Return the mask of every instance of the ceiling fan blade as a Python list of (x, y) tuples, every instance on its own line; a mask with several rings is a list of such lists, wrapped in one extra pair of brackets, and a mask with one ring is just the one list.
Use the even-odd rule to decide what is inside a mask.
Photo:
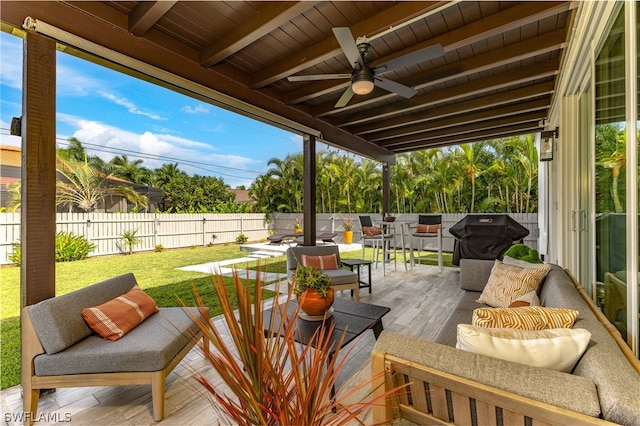
[[(354, 69), (359, 69), (363, 68), (364, 66), (362, 59), (354, 40), (352, 33), (348, 27), (334, 27), (333, 30), (335, 36), (350, 64)], [(356, 67), (355, 63), (359, 64), (359, 68)]]
[(374, 79), (374, 84), (379, 87), (391, 92), (395, 93), (401, 96), (406, 98), (410, 98), (417, 93), (414, 89), (399, 83), (395, 82), (391, 80), (376, 76)]
[(347, 105), (348, 103), (354, 95), (354, 93), (350, 85), (343, 93), (342, 95), (336, 103), (334, 108), (341, 108)]
[(399, 68), (407, 67), (415, 64), (421, 62), (442, 56), (445, 54), (441, 44), (436, 44), (415, 51), (383, 63), (373, 68), (376, 73), (384, 73)]
[(351, 74), (319, 74), (315, 75), (308, 75), (290, 76), (286, 78), (291, 82), (298, 81), (304, 81), (323, 80), (351, 78)]

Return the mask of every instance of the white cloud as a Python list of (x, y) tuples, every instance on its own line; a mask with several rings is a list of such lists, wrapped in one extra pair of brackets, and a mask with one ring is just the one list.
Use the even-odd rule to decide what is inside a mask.
[(204, 104), (199, 103), (201, 104), (196, 105), (196, 107), (192, 107), (189, 105), (187, 105), (181, 108), (181, 110), (187, 113), (192, 114), (207, 114), (210, 112), (210, 108)]
[(0, 56), (0, 84), (16, 89), (22, 89), (22, 64), (21, 60), (22, 56), (22, 38), (6, 36), (1, 38), (0, 39), (0, 50), (2, 53)]
[(145, 116), (154, 120), (164, 120), (164, 118), (157, 114), (143, 111), (136, 107), (134, 103), (126, 98), (117, 96), (111, 93), (105, 91), (101, 91), (97, 93), (102, 97), (116, 104), (117, 105), (125, 107), (132, 114)]
[[(242, 156), (220, 154), (211, 152), (214, 148), (209, 144), (172, 135), (154, 133), (149, 131), (139, 134), (102, 123), (83, 119), (65, 114), (58, 114), (58, 120), (76, 128), (72, 135), (82, 142), (91, 154), (97, 155), (107, 162), (116, 155), (126, 155), (130, 158), (142, 158), (144, 166), (153, 169), (160, 167), (164, 163), (180, 163), (180, 168), (189, 174), (212, 175), (222, 173), (221, 177), (231, 186), (244, 185), (249, 186), (254, 178), (238, 179), (226, 175), (242, 176), (244, 172), (218, 168), (217, 166), (230, 167), (247, 170), (254, 170), (262, 165), (261, 161)], [(190, 166), (180, 160), (204, 163)], [(146, 154), (165, 157), (161, 159), (149, 158)], [(94, 145), (107, 148), (102, 151)]]
[[(21, 146), (21, 137), (17, 136), (10, 135), (8, 130), (6, 131), (3, 130), (0, 134), (0, 145), (17, 146)], [(9, 129), (11, 124), (4, 121), (0, 119), (0, 127), (3, 129)]]
[(93, 93), (103, 90), (105, 85), (103, 81), (91, 77), (75, 68), (65, 66), (64, 64), (58, 63), (57, 67), (56, 86), (57, 96), (74, 97), (80, 97), (89, 96)]

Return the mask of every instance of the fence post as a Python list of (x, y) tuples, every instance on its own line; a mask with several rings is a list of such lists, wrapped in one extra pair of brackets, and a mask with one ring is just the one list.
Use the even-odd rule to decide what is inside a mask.
[(203, 247), (206, 245), (205, 238), (206, 219), (206, 217), (203, 217), (202, 220), (202, 245)]

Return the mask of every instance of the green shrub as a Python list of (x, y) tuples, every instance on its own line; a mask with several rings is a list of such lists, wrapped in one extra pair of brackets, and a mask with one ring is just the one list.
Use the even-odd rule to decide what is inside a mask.
[(236, 243), (241, 244), (245, 243), (248, 241), (248, 237), (245, 234), (241, 233), (236, 238)]
[(157, 252), (161, 252), (165, 249), (164, 248), (162, 244), (157, 244), (154, 249), (156, 253)]
[(526, 261), (532, 263), (543, 263), (536, 249), (531, 248), (524, 244), (514, 244), (505, 252), (503, 256), (508, 256), (517, 259)]
[[(80, 260), (84, 259), (92, 251), (96, 248), (95, 244), (89, 242), (85, 237), (73, 235), (73, 232), (66, 233), (61, 231), (56, 234), (55, 243), (55, 262), (66, 262)], [(10, 261), (17, 265), (21, 264), (21, 242), (12, 242), (13, 250), (12, 254), (8, 258)]]

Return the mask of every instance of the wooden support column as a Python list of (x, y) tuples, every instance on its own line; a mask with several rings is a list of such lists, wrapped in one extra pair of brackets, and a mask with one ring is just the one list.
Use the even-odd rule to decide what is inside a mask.
[(316, 243), (316, 155), (316, 138), (312, 135), (305, 135), (303, 146), (304, 179), (303, 188), (303, 213), (304, 235), (304, 246), (314, 246)]
[(23, 86), (22, 131), (21, 196), (21, 308), (55, 296), (55, 255), (56, 205), (55, 201), (56, 183), (56, 115), (56, 55), (55, 42), (49, 38), (27, 31), (23, 46)]
[(383, 218), (387, 213), (390, 213), (390, 168), (389, 163), (384, 163), (382, 167), (382, 214)]

